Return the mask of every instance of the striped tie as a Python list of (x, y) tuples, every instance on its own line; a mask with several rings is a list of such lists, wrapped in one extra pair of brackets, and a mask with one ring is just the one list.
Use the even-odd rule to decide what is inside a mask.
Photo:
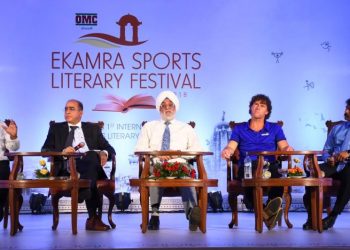
[(165, 124), (166, 125), (163, 135), (162, 143), (161, 148), (161, 150), (169, 150), (170, 148), (170, 131), (169, 126), (170, 122), (168, 121), (166, 121)]

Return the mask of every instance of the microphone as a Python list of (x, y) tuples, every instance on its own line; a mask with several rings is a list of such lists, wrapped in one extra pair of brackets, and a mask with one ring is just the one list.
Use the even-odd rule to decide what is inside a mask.
[(76, 151), (85, 146), (85, 143), (84, 142), (80, 142), (79, 144), (74, 147), (75, 152)]

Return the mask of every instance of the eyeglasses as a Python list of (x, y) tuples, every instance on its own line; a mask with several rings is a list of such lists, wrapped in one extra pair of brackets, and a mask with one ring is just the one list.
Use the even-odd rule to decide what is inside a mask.
[(65, 112), (70, 111), (74, 111), (78, 110), (74, 107), (65, 107), (64, 110)]
[(163, 109), (172, 109), (176, 106), (172, 103), (170, 104), (166, 105), (168, 104), (161, 104), (161, 106), (159, 106)]

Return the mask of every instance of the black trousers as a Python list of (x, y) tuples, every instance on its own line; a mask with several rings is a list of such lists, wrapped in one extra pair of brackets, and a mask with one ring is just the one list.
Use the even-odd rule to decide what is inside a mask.
[[(100, 158), (98, 153), (94, 151), (88, 151), (85, 156), (79, 159), (76, 159), (76, 164), (77, 170), (80, 175), (80, 179), (86, 179), (91, 180), (90, 190), (82, 190), (84, 189), (79, 190), (79, 199), (85, 200), (87, 209), (89, 214), (89, 218), (95, 216), (97, 208), (100, 203), (100, 198), (97, 190), (96, 181), (100, 179), (108, 179), (102, 167), (100, 162)], [(66, 169), (62, 168), (59, 173), (60, 176), (64, 176), (69, 175)]]
[[(346, 205), (350, 199), (350, 163), (347, 163), (343, 170), (339, 172), (336, 172), (336, 166), (332, 167), (325, 163), (320, 164), (320, 169), (325, 172), (325, 177), (335, 179), (340, 181), (341, 183), (339, 191), (337, 195), (336, 200), (334, 207), (332, 211), (332, 215), (339, 215), (344, 209)], [(304, 205), (307, 210), (308, 214), (308, 218), (311, 219), (311, 191), (310, 187), (305, 187), (305, 193), (303, 199)]]
[[(8, 180), (10, 173), (10, 165), (8, 160), (2, 160), (4, 161), (0, 161), (0, 180)], [(7, 200), (8, 194), (8, 189), (0, 189), (0, 209), (4, 206)]]
[[(250, 209), (250, 210), (254, 208), (253, 197), (253, 188), (251, 187), (246, 187), (244, 193), (244, 197), (243, 201), (248, 209)], [(283, 187), (270, 187), (268, 191), (268, 198), (267, 203), (271, 200), (277, 197), (282, 197), (283, 193)], [(278, 169), (282, 167), (281, 166), (280, 162), (276, 161), (277, 162), (272, 162), (268, 168), (268, 169), (271, 173), (271, 178), (279, 178), (282, 176), (281, 175), (278, 171)], [(238, 173), (238, 179), (240, 180), (244, 178), (244, 167), (240, 167)], [(257, 161), (253, 161), (252, 165), (253, 167), (253, 172), (256, 170), (257, 166)]]

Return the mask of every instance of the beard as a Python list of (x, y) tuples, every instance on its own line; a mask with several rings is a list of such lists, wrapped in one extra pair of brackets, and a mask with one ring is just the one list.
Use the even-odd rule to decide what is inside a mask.
[(346, 113), (344, 113), (344, 119), (348, 121), (350, 120), (350, 114)]
[(167, 115), (163, 113), (161, 113), (161, 116), (162, 120), (166, 121), (170, 121), (174, 119), (175, 117), (175, 113), (171, 114), (172, 115)]

